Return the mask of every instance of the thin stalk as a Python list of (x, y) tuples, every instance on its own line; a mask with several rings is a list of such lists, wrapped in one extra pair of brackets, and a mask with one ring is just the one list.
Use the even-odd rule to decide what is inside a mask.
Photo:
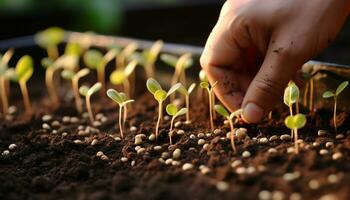
[(159, 102), (158, 113), (158, 118), (156, 126), (156, 141), (158, 139), (158, 135), (160, 120), (161, 122), (162, 112), (162, 101)]
[(213, 104), (212, 100), (212, 96), (211, 98), (212, 94), (210, 93), (213, 93), (209, 90), (208, 89), (209, 105), (209, 109), (210, 119), (211, 131), (214, 131), (213, 116), (213, 109), (212, 102)]
[(123, 127), (125, 127), (125, 123), (127, 118), (127, 105), (124, 105), (123, 116)]
[(72, 86), (73, 92), (75, 99), (75, 105), (78, 112), (81, 113), (82, 111), (82, 101), (80, 97), (79, 91), (79, 87), (78, 85), (79, 81), (79, 77), (73, 77), (72, 80)]
[(337, 97), (335, 94), (334, 99), (334, 104), (333, 119), (334, 123), (335, 133), (337, 133), (337, 122), (336, 117), (337, 113), (336, 115), (337, 105)]
[(187, 111), (186, 114), (186, 122), (189, 123), (190, 123), (189, 106), (190, 108), (189, 103), (189, 95), (186, 95), (185, 99)]
[(271, 120), (272, 120), (272, 111), (270, 111), (268, 115), (268, 119)]
[(231, 146), (233, 150), (234, 154), (236, 154), (236, 149), (234, 139), (234, 128), (232, 120), (228, 117), (227, 118), (228, 122), (229, 121), (230, 126), (231, 134), (230, 134)]
[(119, 126), (121, 138), (124, 138), (123, 132), (122, 119), (122, 110), (123, 106), (119, 105), (119, 117), (118, 122), (119, 120)]
[(130, 82), (127, 78), (123, 83), (124, 91), (127, 97), (130, 98), (131, 98), (130, 95)]
[(102, 85), (100, 92), (100, 95), (103, 96), (105, 95), (106, 88), (105, 79), (105, 68), (106, 67), (102, 66), (101, 67), (97, 69), (97, 73), (98, 83), (99, 81)]
[(154, 72), (154, 65), (152, 64), (146, 64), (145, 69), (146, 74), (147, 78), (153, 78), (155, 73)]
[[(178, 68), (175, 68), (175, 71), (171, 81), (171, 85), (174, 85), (178, 82), (180, 75), (181, 72), (180, 71)], [(174, 93), (170, 95), (170, 102), (173, 102), (175, 98), (175, 93)]]
[[(292, 105), (292, 104), (289, 105), (290, 115), (291, 116), (293, 116), (293, 112)], [(294, 132), (292, 128), (291, 130), (291, 137), (292, 139), (294, 134), (292, 133)]]
[[(215, 105), (215, 94), (212, 92), (211, 91), (212, 105), (214, 105)], [(212, 108), (213, 118), (216, 119), (216, 115), (215, 108), (212, 106)]]
[(299, 152), (299, 146), (297, 140), (298, 142), (298, 129), (295, 128), (294, 130), (294, 134), (295, 138), (294, 136), (295, 150), (296, 154), (300, 153)]
[(129, 78), (131, 79), (128, 79), (129, 83), (130, 92), (129, 97), (130, 98), (134, 96), (135, 88), (136, 74), (134, 73), (132, 73)]
[(59, 55), (57, 46), (53, 45), (54, 46), (49, 46), (47, 50), (48, 56), (50, 58), (53, 60), (56, 60), (58, 58), (58, 54)]
[(54, 74), (55, 70), (51, 68), (48, 68), (46, 71), (45, 76), (45, 80), (49, 96), (55, 108), (59, 103), (59, 99), (56, 91), (54, 85)]
[(309, 89), (309, 80), (307, 83), (306, 81), (305, 88), (303, 95), (303, 105), (306, 109), (307, 105), (307, 100)]
[(30, 100), (27, 88), (26, 83), (22, 81), (19, 82), (19, 83), (23, 98), (24, 102), (25, 109), (27, 113), (31, 113), (32, 111), (32, 109)]
[(1, 88), (1, 98), (3, 110), (3, 114), (6, 115), (8, 111), (8, 101), (6, 87), (6, 79), (4, 77), (0, 77), (1, 84), (0, 82)]
[(299, 112), (299, 100), (298, 102), (299, 96), (296, 101), (296, 114), (300, 113)]
[(172, 145), (172, 134), (173, 124), (175, 119), (174, 115), (171, 120), (170, 129), (169, 133), (169, 137), (170, 145)]
[(312, 111), (313, 111), (313, 102), (314, 88), (314, 83), (313, 79), (310, 79), (310, 89), (309, 104), (309, 110)]
[(92, 125), (94, 121), (94, 117), (92, 111), (90, 99), (90, 95), (86, 95), (86, 103), (87, 109), (89, 116), (89, 118)]

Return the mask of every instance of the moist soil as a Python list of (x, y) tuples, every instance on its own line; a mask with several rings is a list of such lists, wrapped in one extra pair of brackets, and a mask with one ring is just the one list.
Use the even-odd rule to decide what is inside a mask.
[[(221, 117), (215, 119), (215, 133), (210, 130), (206, 97), (193, 97), (190, 110), (192, 124), (177, 124), (173, 138), (173, 145), (169, 146), (168, 131), (171, 121), (165, 117), (161, 125), (159, 141), (149, 141), (149, 135), (154, 132), (157, 115), (157, 104), (149, 93), (139, 93), (137, 100), (128, 108), (129, 112), (124, 131), (125, 136), (124, 140), (119, 140), (119, 131), (117, 124), (117, 106), (110, 100), (105, 97), (93, 97), (93, 110), (99, 123), (93, 128), (85, 114), (80, 115), (75, 110), (73, 101), (64, 102), (57, 108), (52, 108), (47, 98), (42, 96), (40, 92), (45, 89), (40, 87), (31, 87), (35, 113), (31, 116), (22, 113), (20, 96), (13, 98), (13, 104), (17, 106), (17, 111), (5, 119), (2, 115), (0, 119), (0, 151), (8, 150), (10, 144), (16, 144), (16, 149), (10, 149), (8, 155), (0, 154), (0, 199), (183, 199), (320, 199), (350, 199), (350, 124), (349, 113), (339, 112), (338, 119), (339, 128), (336, 135), (332, 126), (332, 110), (320, 109), (314, 112), (308, 112), (307, 125), (299, 131), (300, 154), (293, 153), (294, 143), (290, 140), (281, 140), (280, 136), (284, 134), (290, 135), (290, 130), (285, 128), (283, 120), (288, 114), (287, 109), (280, 109), (273, 112), (271, 120), (267, 118), (257, 125), (246, 124), (238, 119), (235, 124), (236, 128), (246, 127), (248, 136), (236, 141), (237, 153), (233, 154), (230, 141), (225, 134), (230, 130)], [(181, 148), (181, 156), (171, 162), (173, 150)], [(143, 143), (135, 145), (136, 134), (144, 134)], [(193, 168), (185, 170), (181, 167), (186, 163), (192, 164)], [(243, 151), (249, 151), (250, 157), (244, 157)], [(203, 138), (205, 145), (199, 145), (198, 140)], [(43, 114), (52, 116), (43, 121)], [(323, 134), (317, 135), (320, 129), (327, 131)], [(96, 156), (100, 150), (106, 156)], [(136, 131), (129, 130), (131, 126), (136, 126)], [(185, 121), (184, 116), (175, 121)], [(138, 153), (135, 149), (141, 148), (145, 149)], [(168, 152), (168, 158), (163, 152)], [(341, 157), (334, 156), (341, 153)]]

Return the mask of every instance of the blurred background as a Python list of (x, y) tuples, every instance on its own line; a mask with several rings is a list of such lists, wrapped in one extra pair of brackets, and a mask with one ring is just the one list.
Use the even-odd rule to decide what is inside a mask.
[[(79, 31), (83, 32), (88, 31), (93, 31), (100, 34), (124, 36), (151, 40), (162, 39), (167, 42), (185, 43), (195, 45), (203, 46), (207, 37), (215, 23), (217, 19), (224, 0), (45, 0), (0, 0), (0, 14), (2, 25), (0, 35), (0, 40), (33, 34), (40, 30), (53, 26), (58, 26), (68, 30)], [(336, 41), (321, 55), (316, 59), (324, 61), (333, 62), (343, 64), (350, 64), (350, 56), (347, 55), (350, 49), (350, 25), (348, 21), (346, 25)]]

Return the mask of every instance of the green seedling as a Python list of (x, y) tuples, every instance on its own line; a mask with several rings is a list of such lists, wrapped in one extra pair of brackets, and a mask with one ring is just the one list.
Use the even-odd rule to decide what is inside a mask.
[(341, 92), (348, 86), (349, 82), (350, 81), (344, 81), (338, 86), (335, 92), (329, 91), (324, 92), (322, 96), (324, 98), (329, 98), (333, 97), (334, 99), (334, 105), (333, 118), (333, 122), (335, 130), (336, 133), (337, 131), (337, 122), (336, 118), (337, 112), (336, 114), (337, 106), (337, 99)]
[(168, 104), (166, 107), (166, 112), (171, 116), (172, 116), (170, 127), (169, 134), (169, 141), (171, 146), (172, 144), (172, 136), (174, 120), (176, 119), (176, 117), (186, 114), (188, 111), (188, 109), (186, 108), (181, 108), (179, 111), (178, 108), (177, 109), (176, 105), (172, 104)]
[[(202, 82), (209, 82), (205, 72), (203, 69), (201, 69), (198, 75), (198, 77), (201, 83)], [(196, 95), (197, 99), (203, 99), (203, 93), (204, 91), (200, 88), (197, 89), (197, 93)]]
[(38, 45), (45, 49), (46, 49), (48, 56), (51, 60), (55, 60), (57, 59), (59, 55), (58, 48), (57, 46), (63, 41), (65, 35), (65, 31), (63, 29), (56, 27), (52, 27), (40, 32), (35, 35), (35, 40)]
[[(300, 95), (299, 89), (293, 81), (290, 81), (285, 89), (284, 94), (284, 104), (288, 106), (289, 107), (290, 115), (291, 116), (293, 116), (293, 104), (297, 105), (296, 106), (296, 113), (300, 112), (299, 111), (298, 103), (299, 99), (299, 93)], [(291, 137), (293, 137), (293, 129), (291, 129)]]
[(189, 112), (190, 104), (190, 99), (189, 97), (192, 92), (196, 86), (195, 82), (194, 84), (193, 82), (189, 87), (187, 90), (181, 83), (181, 85), (178, 90), (179, 92), (185, 96), (186, 108), (187, 108), (186, 117), (186, 122), (184, 123), (191, 123)]
[(87, 68), (83, 68), (85, 69), (82, 69), (76, 73), (74, 71), (70, 70), (67, 69), (62, 71), (61, 74), (62, 77), (67, 80), (71, 80), (73, 92), (75, 100), (75, 105), (78, 112), (81, 113), (82, 111), (82, 103), (81, 98), (79, 94), (79, 79), (89, 74), (90, 70)]
[(156, 139), (158, 138), (159, 130), (159, 126), (162, 119), (163, 109), (163, 103), (166, 99), (166, 98), (177, 90), (181, 86), (180, 83), (178, 83), (174, 85), (170, 88), (168, 92), (162, 89), (161, 85), (155, 80), (153, 78), (149, 78), (146, 83), (147, 89), (148, 89), (150, 93), (152, 93), (155, 99), (157, 100), (158, 104), (158, 118), (156, 126)]
[[(107, 96), (117, 103), (118, 103), (119, 107), (119, 114), (118, 120), (120, 132), (121, 138), (124, 138), (123, 130), (124, 124), (126, 120), (126, 113), (127, 113), (126, 109), (127, 109), (126, 105), (129, 103), (134, 102), (132, 99), (128, 100), (125, 93), (119, 92), (113, 89), (108, 89), (107, 92)], [(124, 108), (124, 119), (122, 124), (122, 114)]]
[(157, 41), (156, 41), (150, 49), (145, 49), (142, 53), (136, 52), (133, 53), (130, 57), (131, 60), (136, 60), (141, 64), (142, 64), (145, 70), (147, 78), (153, 78), (155, 75), (155, 63), (163, 45), (163, 41), (159, 40)]
[(299, 113), (299, 114), (288, 116), (285, 120), (285, 124), (289, 129), (293, 130), (294, 134), (294, 135), (295, 153), (299, 154), (299, 146), (297, 141), (298, 139), (298, 129), (299, 129), (305, 126), (307, 120), (305, 115)]
[(112, 48), (104, 55), (100, 52), (96, 50), (91, 50), (87, 51), (84, 55), (84, 61), (87, 66), (92, 69), (96, 69), (98, 82), (102, 83), (102, 88), (101, 93), (104, 93), (106, 89), (105, 82), (105, 69), (108, 63), (114, 59), (117, 56), (118, 52), (119, 51), (113, 48)]
[(233, 111), (230, 115), (229, 112), (221, 105), (215, 105), (215, 107), (214, 107), (216, 111), (217, 112), (225, 118), (227, 119), (230, 125), (230, 134), (231, 146), (235, 155), (236, 151), (237, 152), (236, 150), (234, 138), (234, 129), (233, 120), (236, 116), (237, 119), (243, 112), (243, 109), (239, 109), (234, 112)]
[(129, 77), (134, 71), (138, 63), (137, 61), (132, 61), (128, 63), (128, 65), (123, 69), (118, 69), (112, 72), (110, 76), (110, 80), (112, 84), (117, 85), (123, 84), (124, 90), (124, 91), (129, 98), (131, 96), (130, 83)]
[(208, 92), (209, 104), (209, 110), (210, 120), (211, 130), (214, 131), (213, 114), (214, 108), (213, 104), (214, 106), (213, 98), (214, 94), (213, 93), (213, 89), (217, 84), (218, 82), (216, 81), (212, 86), (207, 82), (202, 82), (200, 83), (200, 87), (204, 89)]
[(79, 93), (84, 96), (85, 96), (86, 105), (89, 116), (89, 118), (92, 125), (94, 121), (94, 116), (92, 110), (90, 99), (93, 94), (97, 92), (101, 89), (102, 85), (101, 83), (97, 82), (91, 87), (90, 88), (86, 86), (81, 86), (79, 89)]
[(138, 48), (138, 44), (135, 42), (131, 42), (117, 55), (116, 60), (116, 69), (123, 69), (125, 67), (127, 60), (127, 58), (133, 54), (137, 49)]
[(2, 105), (3, 115), (7, 114), (8, 110), (9, 102), (8, 96), (9, 90), (9, 83), (7, 75), (6, 77), (6, 72), (8, 69), (8, 63), (14, 53), (14, 49), (10, 49), (6, 51), (5, 54), (1, 55), (0, 62), (0, 94)]

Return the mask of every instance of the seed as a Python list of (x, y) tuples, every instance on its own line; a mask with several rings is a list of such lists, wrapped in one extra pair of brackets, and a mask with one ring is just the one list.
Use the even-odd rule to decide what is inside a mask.
[(224, 124), (227, 125), (230, 123), (228, 120), (224, 120)]
[(130, 132), (136, 132), (137, 131), (137, 127), (133, 126), (130, 127)]
[(236, 173), (242, 175), (240, 174), (245, 174), (247, 170), (246, 169), (245, 167), (237, 167), (236, 169)]
[(229, 188), (229, 184), (228, 183), (223, 181), (220, 181), (216, 183), (216, 186), (217, 190), (221, 191), (222, 192), (227, 191)]
[(76, 117), (71, 117), (70, 120), (71, 123), (78, 123), (79, 121), (80, 120)]
[(177, 131), (177, 135), (181, 135), (185, 134), (185, 131), (180, 129), (180, 130)]
[(80, 140), (74, 140), (73, 142), (76, 144), (81, 144), (84, 143)]
[(329, 153), (330, 152), (326, 149), (322, 149), (319, 151), (320, 155), (325, 155)]
[(127, 162), (128, 160), (128, 158), (126, 157), (122, 157), (121, 160), (123, 162)]
[(320, 144), (319, 142), (313, 142), (312, 146), (313, 144), (313, 147), (317, 147), (321, 145)]
[(115, 139), (113, 140), (120, 141), (121, 141), (121, 138), (118, 136), (117, 136), (113, 138)]
[(335, 174), (331, 174), (329, 175), (328, 175), (327, 179), (329, 183), (333, 183), (332, 184), (339, 182), (339, 177)]
[(245, 151), (242, 153), (242, 157), (247, 158), (251, 156), (251, 153), (249, 151)]
[(174, 166), (178, 166), (182, 163), (179, 161), (178, 161), (173, 160), (171, 164)]
[(51, 126), (55, 127), (59, 127), (60, 126), (60, 122), (56, 120), (52, 122), (51, 125)]
[(133, 149), (135, 149), (135, 151), (137, 151), (141, 148), (143, 148), (141, 146), (137, 146)]
[(97, 121), (94, 121), (93, 124), (94, 127), (98, 127), (102, 125), (101, 122)]
[(238, 128), (235, 132), (236, 135), (238, 140), (242, 140), (246, 138), (247, 136), (247, 129), (245, 128)]
[(216, 134), (214, 135), (221, 134), (222, 133), (221, 129), (215, 129), (213, 133)]
[(140, 134), (139, 134), (135, 136), (135, 140), (134, 144), (136, 145), (140, 145), (142, 142), (142, 138)]
[(104, 117), (103, 113), (97, 113), (95, 116), (97, 120), (99, 120), (103, 117)]
[(102, 155), (100, 158), (105, 161), (109, 160), (109, 159), (106, 155)]
[(136, 163), (136, 161), (134, 159), (131, 163), (132, 168)]
[(153, 149), (157, 151), (159, 151), (163, 148), (160, 146), (154, 146)]
[(17, 145), (15, 144), (10, 144), (8, 148), (10, 150), (15, 150), (17, 147)]
[(67, 132), (63, 132), (62, 135), (64, 137), (68, 135), (68, 133)]
[(52, 120), (52, 116), (50, 115), (43, 115), (42, 117), (42, 121), (47, 122)]
[(9, 150), (5, 150), (2, 152), (2, 156), (6, 156), (10, 154), (10, 151)]
[(291, 194), (289, 198), (289, 200), (302, 200), (302, 198), (301, 194), (300, 194), (296, 192), (295, 192)]
[(318, 136), (324, 136), (328, 133), (327, 132), (326, 130), (318, 130), (318, 134), (317, 132)]
[(259, 139), (259, 143), (264, 144), (265, 144), (269, 142), (268, 138), (264, 137), (263, 137)]
[(205, 136), (205, 134), (204, 133), (200, 133), (196, 136), (199, 138), (204, 138)]
[(52, 134), (57, 134), (57, 130), (52, 130)]
[(256, 172), (256, 168), (253, 166), (249, 166), (246, 170), (247, 175), (248, 174), (252, 174)]
[(332, 157), (333, 160), (337, 160), (341, 159), (343, 155), (342, 154), (341, 152), (337, 152), (333, 154)]
[(190, 137), (190, 139), (196, 139), (196, 136), (193, 134), (191, 134)]
[(278, 136), (276, 135), (274, 135), (270, 137), (269, 140), (270, 142), (278, 140)]
[(167, 160), (166, 158), (165, 164), (168, 165), (172, 164), (173, 159), (169, 158)]
[(155, 133), (154, 135), (153, 133), (147, 138), (151, 141), (155, 141), (156, 139)]
[(189, 163), (185, 163), (182, 167), (182, 170), (186, 171), (187, 170), (193, 169), (193, 165)]
[(274, 148), (269, 148), (268, 151), (268, 153), (272, 154), (276, 154), (277, 152), (278, 151)]
[(164, 119), (166, 121), (170, 120), (170, 118), (168, 115), (164, 116), (163, 120)]
[(280, 140), (284, 141), (288, 141), (291, 140), (291, 136), (287, 134), (284, 134), (280, 136)]
[(291, 147), (287, 148), (287, 153), (291, 154), (294, 153), (295, 153), (295, 151), (294, 147)]
[(204, 144), (203, 147), (204, 150), (209, 150), (209, 146), (210, 148), (209, 144)]
[(99, 120), (103, 123), (104, 123), (108, 121), (108, 118), (107, 117), (103, 117)]
[(236, 160), (232, 162), (231, 165), (232, 168), (235, 168), (242, 164), (242, 161), (240, 160)]
[(8, 109), (8, 113), (11, 115), (17, 112), (17, 107), (15, 106), (10, 106)]
[(101, 151), (98, 151), (96, 154), (97, 157), (100, 157), (105, 154)]
[(202, 174), (207, 174), (211, 172), (209, 171), (211, 171), (209, 167), (203, 165), (202, 164), (199, 168)]
[(322, 196), (318, 199), (321, 200), (338, 200), (339, 199), (336, 195), (332, 194), (326, 194)]
[(230, 139), (231, 135), (231, 132), (227, 132), (226, 134), (226, 138), (229, 139)]
[(326, 148), (333, 148), (334, 147), (334, 143), (332, 142), (328, 142), (325, 144)]
[(46, 124), (48, 123), (43, 123), (45, 124), (42, 124), (42, 128), (48, 130), (52, 129), (51, 128), (50, 125)]
[(65, 116), (62, 118), (62, 122), (65, 123), (69, 123), (70, 121), (70, 117), (69, 116)]
[(165, 162), (163, 158), (159, 158), (158, 161), (162, 163), (166, 163)]
[(277, 191), (273, 191), (272, 194), (272, 199), (275, 200), (281, 200), (285, 199), (285, 194), (281, 191), (275, 190)]
[(342, 134), (337, 134), (336, 137), (336, 139), (343, 139), (344, 137), (344, 135)]
[(177, 121), (174, 125), (174, 127), (178, 128), (179, 127), (183, 124), (182, 123), (181, 121)]
[(145, 152), (147, 150), (144, 148), (140, 148), (137, 150), (137, 154), (141, 154)]
[(79, 132), (78, 130), (78, 135), (81, 136), (86, 136), (90, 135), (86, 132), (82, 130), (80, 130)]
[(260, 200), (270, 200), (272, 197), (272, 195), (270, 191), (266, 190), (263, 190), (259, 192), (258, 196)]
[(286, 173), (283, 175), (283, 179), (287, 181), (291, 181), (295, 180), (300, 177), (300, 172), (296, 171), (294, 172)]
[(202, 146), (206, 141), (203, 139), (199, 139), (198, 141), (198, 145)]
[(85, 119), (89, 118), (89, 114), (87, 112), (83, 112), (85, 113), (82, 113), (82, 117)]
[(179, 159), (181, 155), (181, 150), (178, 148), (174, 150), (173, 155), (173, 159)]
[(313, 179), (309, 181), (309, 184), (308, 184), (310, 188), (315, 190), (319, 188), (320, 186), (319, 181), (318, 181), (314, 179)]
[(211, 137), (212, 134), (211, 133), (207, 133), (206, 136), (207, 137)]
[(162, 158), (164, 159), (169, 157), (169, 153), (167, 152), (163, 152), (161, 155)]
[(93, 146), (97, 144), (98, 142), (98, 140), (97, 139), (93, 139), (91, 143), (91, 146)]

